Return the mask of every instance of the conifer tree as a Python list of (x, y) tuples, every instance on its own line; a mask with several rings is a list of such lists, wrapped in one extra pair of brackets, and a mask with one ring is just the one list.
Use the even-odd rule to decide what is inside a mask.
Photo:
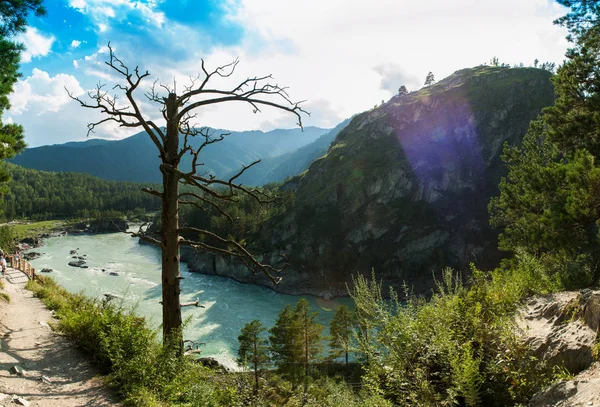
[(305, 391), (307, 385), (309, 365), (318, 357), (322, 349), (321, 338), (323, 326), (316, 322), (317, 312), (312, 312), (307, 299), (301, 298), (292, 310), (288, 304), (280, 313), (274, 326), (269, 330), (272, 358), (279, 371), (292, 381), (293, 388), (297, 387), (298, 379), (302, 374), (302, 367), (304, 367), (304, 375)]
[(269, 338), (271, 354), (271, 359), (281, 373), (290, 379), (294, 388), (296, 385), (297, 369), (302, 357), (302, 349), (298, 334), (298, 328), (292, 311), (290, 306), (286, 305), (284, 309), (279, 314), (275, 324), (269, 331)]
[(345, 360), (346, 370), (348, 367), (348, 357), (350, 352), (353, 330), (355, 319), (352, 313), (346, 305), (341, 305), (336, 311), (333, 318), (330, 323), (329, 356), (334, 359), (345, 355)]
[(426, 79), (424, 85), (427, 86), (429, 86), (435, 83), (435, 80), (434, 75), (431, 71), (427, 74)]
[[(504, 160), (509, 168), (508, 176), (500, 183), (501, 195), (490, 202), (491, 224), (504, 229), (499, 241), (502, 249), (512, 251), (522, 250), (539, 257), (551, 258), (552, 265), (561, 264), (559, 270), (568, 271), (589, 269), (591, 278), (597, 279), (600, 275), (600, 164), (600, 115), (600, 67), (597, 56), (600, 51), (600, 6), (595, 2), (558, 0), (562, 4), (571, 8), (571, 12), (557, 21), (568, 28), (574, 45), (567, 53), (567, 60), (558, 70), (553, 80), (557, 97), (555, 105), (545, 110), (543, 115), (532, 124), (520, 148), (505, 146)], [(571, 281), (583, 285), (590, 281), (579, 274), (575, 279), (566, 275)]]
[(310, 363), (315, 361), (319, 356), (322, 350), (321, 334), (324, 327), (316, 322), (316, 318), (319, 312), (311, 312), (311, 307), (306, 299), (301, 298), (298, 302), (293, 311), (293, 315), (295, 320), (299, 325), (298, 329), (299, 337), (302, 347), (302, 362), (304, 366), (304, 393), (307, 394), (309, 371)]
[[(8, 96), (11, 92), (20, 75), (18, 71), (21, 53), (25, 49), (23, 45), (14, 40), (14, 36), (25, 31), (27, 15), (32, 12), (37, 16), (43, 16), (46, 12), (42, 4), (42, 0), (2, 0), (0, 4), (0, 159), (12, 158), (26, 147), (24, 140), (24, 131), (21, 125), (13, 123), (2, 123), (2, 116), (4, 111), (10, 108)], [(5, 170), (0, 170), (0, 184), (8, 181), (9, 177)], [(8, 189), (3, 183), (0, 188), (0, 193), (5, 193)]]
[(255, 391), (257, 391), (259, 386), (258, 378), (259, 370), (266, 365), (269, 359), (268, 354), (268, 341), (262, 338), (261, 334), (267, 330), (262, 325), (259, 320), (253, 320), (242, 328), (241, 333), (238, 337), (239, 344), (238, 355), (238, 362), (245, 366), (250, 366), (253, 368), (255, 380)]

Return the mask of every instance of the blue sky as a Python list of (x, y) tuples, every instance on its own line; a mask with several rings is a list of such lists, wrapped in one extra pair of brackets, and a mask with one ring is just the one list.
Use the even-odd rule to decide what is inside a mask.
[[(28, 145), (34, 146), (86, 139), (86, 123), (99, 119), (95, 112), (83, 109), (67, 97), (64, 87), (80, 96), (100, 82), (113, 86), (119, 80), (105, 65), (109, 40), (120, 58), (129, 65), (147, 70), (162, 82), (182, 84), (199, 72), (201, 57), (213, 68), (239, 58), (240, 62), (233, 78), (216, 84), (222, 86), (256, 75), (272, 74), (278, 84), (288, 86), (292, 100), (306, 100), (305, 106), (311, 113), (304, 124), (332, 127), (345, 118), (390, 98), (403, 83), (412, 91), (421, 87), (427, 73), (432, 70), (438, 80), (461, 68), (478, 65), (496, 56), (503, 62), (532, 64), (533, 60), (561, 62), (567, 46), (564, 29), (552, 25), (552, 20), (566, 11), (549, 0), (506, 0), (502, 2), (487, 0), (423, 0), (419, 2), (404, 0), (221, 0), (46, 0), (47, 17), (30, 19), (30, 28), (20, 39), (27, 47), (21, 66), (22, 77), (11, 96), (12, 108), (3, 119), (24, 124)], [(295, 118), (270, 110), (256, 115), (245, 105), (217, 106), (199, 113), (199, 124), (235, 130), (264, 129), (295, 126)], [(98, 130), (94, 137), (121, 138), (133, 133), (108, 124)], [(144, 112), (153, 119), (158, 117), (158, 107), (144, 101)]]

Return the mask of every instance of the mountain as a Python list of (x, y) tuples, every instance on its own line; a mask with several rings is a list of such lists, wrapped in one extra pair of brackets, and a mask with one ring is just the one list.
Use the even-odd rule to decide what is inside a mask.
[[(40, 170), (62, 172), (79, 172), (86, 173), (109, 180), (137, 182), (161, 182), (161, 175), (159, 169), (160, 161), (155, 147), (147, 136), (143, 132), (121, 140), (107, 140), (93, 139), (83, 142), (73, 142), (26, 149), (23, 153), (9, 161), (21, 166)], [(303, 129), (279, 129), (267, 132), (257, 131), (231, 132), (223, 141), (206, 146), (201, 156), (207, 170), (219, 176), (236, 171), (255, 160), (289, 153), (316, 140), (329, 130), (316, 127), (307, 127)], [(191, 160), (186, 155), (182, 161), (182, 169), (189, 168)], [(203, 139), (196, 137), (191, 144), (199, 146)], [(215, 130), (215, 135), (229, 132), (222, 130)]]
[[(350, 121), (350, 119), (346, 119), (329, 132), (321, 136), (311, 143), (303, 146), (294, 151), (261, 160), (261, 163), (248, 169), (237, 180), (245, 185), (254, 186), (260, 186), (274, 182), (278, 183), (283, 181), (288, 178), (299, 174), (306, 170), (312, 162), (326, 153), (332, 143), (339, 133)], [(232, 172), (223, 177), (226, 179), (234, 175), (237, 172)]]
[[(436, 84), (405, 95), (398, 95), (380, 106), (356, 116), (338, 135), (326, 154), (312, 163), (307, 171), (284, 184), (285, 190), (296, 190), (293, 205), (288, 211), (269, 220), (258, 234), (245, 239), (265, 261), (277, 262), (279, 252), (285, 252), (290, 264), (276, 290), (291, 293), (309, 293), (323, 296), (344, 295), (353, 273), (370, 274), (372, 268), (385, 287), (392, 285), (398, 287), (405, 281), (418, 292), (426, 291), (433, 286), (432, 274), (449, 265), (465, 271), (470, 261), (483, 267), (496, 265), (500, 257), (497, 247), (497, 233), (489, 227), (487, 208), (490, 197), (497, 194), (499, 180), (507, 171), (501, 159), (504, 143), (516, 144), (520, 143), (532, 119), (553, 102), (554, 94), (549, 72), (532, 68), (509, 68), (481, 66), (458, 71)], [(234, 260), (212, 255), (197, 255), (190, 260), (190, 267), (203, 272), (229, 276), (242, 281), (270, 285), (262, 276), (253, 276)]]

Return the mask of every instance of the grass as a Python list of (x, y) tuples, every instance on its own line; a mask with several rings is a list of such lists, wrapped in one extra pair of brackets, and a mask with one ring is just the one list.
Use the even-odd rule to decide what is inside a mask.
[(21, 223), (10, 225), (10, 227), (16, 239), (21, 240), (25, 238), (31, 237), (35, 237), (45, 233), (53, 232), (61, 228), (65, 225), (65, 222), (60, 220), (48, 220), (45, 221)]
[(0, 293), (0, 298), (8, 303), (10, 303), (10, 297), (7, 293), (1, 292)]

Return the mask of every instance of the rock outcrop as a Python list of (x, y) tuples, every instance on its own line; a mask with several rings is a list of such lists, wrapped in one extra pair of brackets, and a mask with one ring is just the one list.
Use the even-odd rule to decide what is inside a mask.
[(123, 219), (119, 218), (106, 218), (104, 219), (100, 219), (92, 220), (86, 230), (86, 232), (93, 233), (107, 233), (122, 232), (127, 230), (128, 226), (127, 222)]
[(530, 407), (559, 406), (583, 406), (600, 404), (600, 365), (594, 362), (594, 347), (598, 346), (597, 341), (597, 333), (600, 320), (600, 291), (587, 290), (580, 292), (564, 292), (548, 296), (531, 298), (522, 311), (518, 322), (524, 333), (527, 342), (534, 350), (537, 356), (546, 363), (546, 368), (551, 370), (557, 366), (563, 368), (576, 375), (573, 380), (563, 381), (553, 385), (535, 395), (530, 402)]
[[(501, 158), (504, 143), (518, 144), (541, 109), (553, 103), (554, 94), (549, 72), (531, 68), (512, 69), (495, 67), (478, 67), (459, 71), (434, 85), (406, 95), (399, 95), (378, 107), (356, 116), (337, 137), (326, 155), (313, 162), (308, 171), (284, 184), (284, 189), (295, 189), (295, 202), (289, 211), (263, 225), (261, 232), (246, 238), (250, 250), (265, 262), (273, 261), (280, 266), (279, 253), (286, 253), (290, 264), (276, 290), (281, 292), (335, 295), (346, 294), (346, 284), (352, 284), (351, 275), (358, 272), (370, 274), (372, 267), (385, 286), (401, 286), (405, 280), (419, 293), (432, 287), (432, 273), (447, 265), (463, 269), (473, 261), (483, 268), (495, 265), (501, 257), (497, 250), (497, 234), (489, 227), (487, 207), (490, 197), (498, 193), (497, 185), (506, 171)], [(270, 285), (269, 280), (262, 276), (254, 276), (240, 264), (220, 256), (201, 255), (189, 260), (191, 270), (232, 277), (241, 281)]]

